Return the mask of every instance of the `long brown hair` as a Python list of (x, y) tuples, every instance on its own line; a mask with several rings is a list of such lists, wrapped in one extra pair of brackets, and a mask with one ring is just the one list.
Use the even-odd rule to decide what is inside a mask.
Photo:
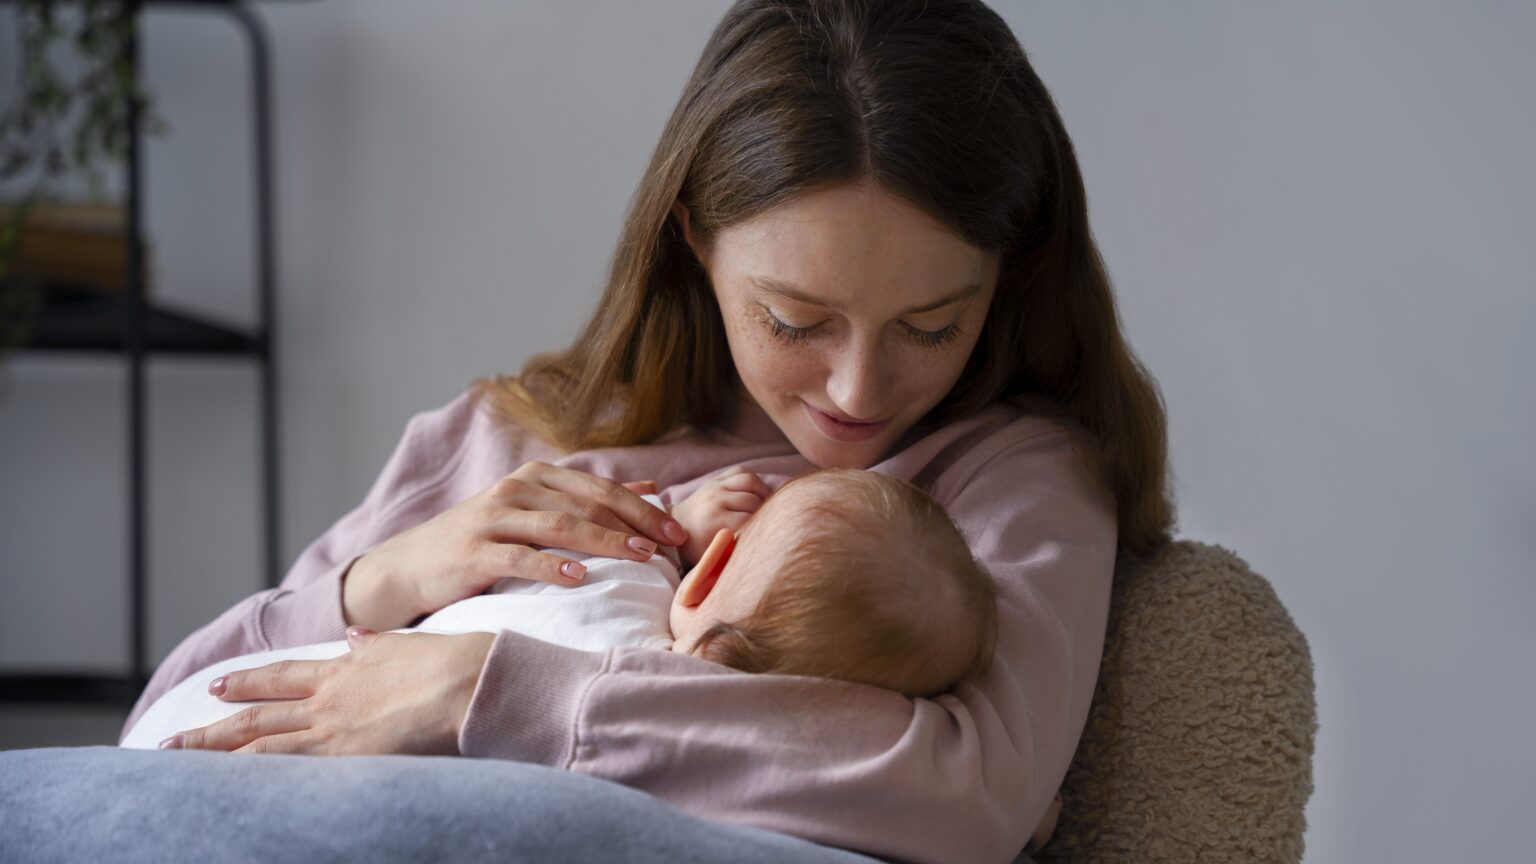
[(646, 444), (685, 424), (711, 425), (728, 421), (734, 408), (734, 368), (710, 282), (670, 211), (674, 201), (687, 206), (696, 240), (707, 247), (721, 230), (764, 213), (803, 192), (870, 179), (929, 214), (985, 253), (1000, 253), (999, 283), (978, 342), (955, 387), (922, 421), (936, 426), (1013, 395), (1033, 394), (1090, 433), (1097, 445), (1095, 470), (1117, 500), (1120, 553), (1136, 559), (1169, 541), (1175, 512), (1168, 484), (1165, 409), (1156, 385), (1124, 340), (1109, 278), (1090, 231), (1085, 190), (1072, 144), (1052, 99), (1002, 18), (978, 0), (738, 0), (716, 27), (663, 132), (627, 214), (602, 298), (580, 337), (566, 350), (531, 357), (519, 376), (490, 376), (472, 384), (504, 416), (565, 450)]

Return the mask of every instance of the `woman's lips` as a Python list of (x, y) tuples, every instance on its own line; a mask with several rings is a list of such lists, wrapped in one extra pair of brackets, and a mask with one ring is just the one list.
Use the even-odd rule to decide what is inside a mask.
[(846, 442), (858, 442), (867, 440), (879, 434), (890, 423), (889, 419), (871, 423), (850, 423), (839, 420), (811, 406), (802, 400), (802, 405), (807, 413), (823, 434), (834, 440)]

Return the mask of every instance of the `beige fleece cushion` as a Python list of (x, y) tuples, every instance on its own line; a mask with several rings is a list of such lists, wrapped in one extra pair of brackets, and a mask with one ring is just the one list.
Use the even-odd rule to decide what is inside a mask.
[(1062, 789), (1063, 808), (1052, 839), (1034, 855), (1037, 862), (1136, 862), (1237, 861), (1300, 862), (1303, 853), (1304, 807), (1312, 791), (1312, 756), (1317, 725), (1312, 665), (1308, 644), (1269, 584), (1234, 553), (1218, 546), (1178, 540), (1141, 566), (1122, 564), (1116, 574), (1103, 662), (1087, 727)]

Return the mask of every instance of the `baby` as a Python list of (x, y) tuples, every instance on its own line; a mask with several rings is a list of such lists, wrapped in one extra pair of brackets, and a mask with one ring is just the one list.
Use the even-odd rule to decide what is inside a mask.
[[(643, 562), (551, 550), (588, 566), (583, 583), (567, 586), (515, 578), (502, 579), (482, 594), (452, 604), (397, 632), (459, 633), (507, 629), (577, 649), (599, 651), (622, 645), (685, 652), (744, 671), (828, 677), (887, 688), (911, 696), (932, 696), (988, 668), (995, 640), (995, 599), (990, 578), (976, 562), (952, 521), (933, 499), (910, 483), (871, 471), (824, 468), (793, 479), (763, 501), (744, 480), (766, 489), (754, 475), (730, 471), (708, 482), (671, 511), (691, 534), (680, 558), (698, 562), (680, 581), (678, 564), (660, 553)], [(122, 747), (150, 749), (177, 732), (210, 724), (261, 702), (223, 702), (206, 691), (210, 681), (222, 674), (284, 660), (333, 658), (349, 650), (343, 640), (243, 655), (214, 664), (180, 682), (150, 706), (122, 742)], [(755, 508), (737, 536), (728, 524), (741, 524), (745, 507)]]

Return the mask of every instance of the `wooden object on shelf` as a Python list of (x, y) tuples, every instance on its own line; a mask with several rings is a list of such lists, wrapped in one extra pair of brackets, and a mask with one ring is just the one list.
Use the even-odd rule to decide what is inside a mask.
[[(29, 208), (21, 228), (14, 266), (17, 271), (31, 274), (45, 285), (65, 286), (98, 294), (122, 295), (126, 289), (128, 261), (127, 216), (123, 206), (114, 202), (36, 202)], [(142, 269), (145, 297), (149, 296), (149, 244), (145, 243)], [(0, 219), (11, 220), (13, 203), (0, 203)]]

